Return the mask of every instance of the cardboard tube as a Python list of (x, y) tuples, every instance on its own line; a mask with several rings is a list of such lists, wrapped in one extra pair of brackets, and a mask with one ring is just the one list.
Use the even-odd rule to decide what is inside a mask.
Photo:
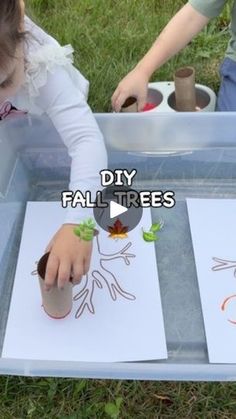
[(134, 97), (129, 97), (124, 103), (122, 107), (121, 108), (121, 112), (125, 113), (138, 112), (138, 106), (137, 99)]
[(174, 78), (175, 88), (176, 110), (184, 112), (189, 111), (196, 111), (196, 101), (195, 78), (195, 69), (192, 67), (186, 67), (178, 69), (175, 73)]
[(44, 282), (46, 269), (49, 253), (46, 253), (40, 260), (38, 263), (37, 269), (42, 298), (42, 302), (45, 312), (51, 317), (57, 319), (61, 319), (67, 316), (70, 312), (72, 308), (72, 290), (73, 286), (72, 282), (67, 282), (62, 290), (58, 288), (56, 284), (49, 291), (45, 291), (44, 286)]

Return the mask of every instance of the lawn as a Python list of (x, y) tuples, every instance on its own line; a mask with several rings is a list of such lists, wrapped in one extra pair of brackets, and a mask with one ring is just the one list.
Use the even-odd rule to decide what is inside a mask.
[[(236, 418), (236, 384), (206, 383), (184, 383), (164, 382), (85, 380), (34, 378), (10, 377), (0, 377), (0, 419), (25, 418), (46, 419), (122, 418), (126, 419), (133, 418), (181, 418), (218, 418), (222, 419)], [(28, 4), (30, 14), (38, 23), (63, 44), (71, 43), (75, 50), (75, 63), (91, 83), (89, 103), (95, 112), (110, 111), (110, 98), (118, 82), (138, 61), (154, 40), (159, 31), (184, 2), (179, 0), (97, 0), (28, 0)], [(216, 91), (219, 86), (218, 66), (223, 57), (229, 36), (228, 27), (230, 16), (230, 1), (221, 16), (215, 20), (181, 53), (164, 66), (153, 76), (154, 80), (172, 80), (175, 67), (183, 65), (192, 65), (196, 67), (197, 82), (208, 85)]]
[[(160, 31), (172, 16), (185, 2), (180, 0), (175, 1), (165, 0), (78, 0), (29, 0), (31, 14), (39, 24), (63, 44), (71, 43), (75, 50), (75, 63), (89, 80), (91, 84), (90, 97), (89, 101), (93, 110), (97, 112), (110, 110), (110, 98), (119, 81), (138, 61), (151, 45)], [(153, 77), (154, 80), (172, 80), (174, 71), (180, 65), (195, 65), (197, 82), (208, 85), (217, 91), (219, 85), (218, 68), (220, 62), (223, 58), (228, 38), (228, 27), (231, 8), (227, 5), (222, 16), (218, 19), (213, 21), (185, 50), (160, 69)]]

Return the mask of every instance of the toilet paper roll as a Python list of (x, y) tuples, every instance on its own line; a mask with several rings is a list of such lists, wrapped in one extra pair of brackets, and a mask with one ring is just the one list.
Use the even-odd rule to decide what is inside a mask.
[(122, 107), (121, 108), (121, 112), (125, 113), (138, 112), (138, 103), (136, 98), (134, 97), (129, 97), (124, 103)]
[(46, 253), (40, 260), (38, 263), (37, 268), (38, 275), (41, 292), (42, 298), (42, 302), (45, 312), (51, 317), (57, 319), (61, 319), (67, 316), (70, 312), (72, 308), (72, 292), (73, 286), (72, 282), (67, 282), (63, 289), (59, 289), (56, 283), (49, 291), (45, 290), (44, 286), (44, 282), (47, 263), (50, 253)]
[(176, 110), (181, 112), (190, 111), (196, 111), (196, 101), (195, 78), (195, 69), (192, 67), (184, 67), (177, 70), (174, 75), (175, 92), (176, 106)]

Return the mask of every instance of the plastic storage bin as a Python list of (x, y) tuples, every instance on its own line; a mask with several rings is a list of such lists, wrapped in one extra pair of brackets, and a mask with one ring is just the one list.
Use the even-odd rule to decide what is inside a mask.
[[(152, 211), (153, 217), (160, 216), (164, 219), (165, 225), (161, 240), (156, 243), (156, 250), (168, 351), (168, 360), (162, 361), (114, 363), (48, 362), (0, 359), (0, 373), (33, 376), (87, 377), (100, 378), (168, 380), (219, 380), (232, 381), (236, 380), (236, 365), (219, 365), (209, 364), (195, 265), (185, 198), (190, 197), (227, 198), (236, 198), (236, 148), (235, 113), (176, 113), (121, 114), (97, 114), (96, 118), (104, 134), (109, 155), (109, 166), (113, 169), (117, 168), (138, 169), (134, 186), (137, 190), (152, 189), (174, 190), (178, 204), (171, 210), (160, 209)], [(8, 120), (0, 124), (0, 352), (3, 344), (25, 210), (27, 200), (59, 200), (61, 191), (68, 185), (70, 162), (66, 150), (52, 125), (46, 118), (24, 117), (16, 120)]]

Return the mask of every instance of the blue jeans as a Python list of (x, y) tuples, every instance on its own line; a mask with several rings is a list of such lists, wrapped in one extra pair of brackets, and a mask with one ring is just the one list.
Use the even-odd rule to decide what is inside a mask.
[(225, 58), (220, 68), (221, 83), (218, 95), (216, 111), (236, 111), (236, 61), (234, 61), (229, 58)]

